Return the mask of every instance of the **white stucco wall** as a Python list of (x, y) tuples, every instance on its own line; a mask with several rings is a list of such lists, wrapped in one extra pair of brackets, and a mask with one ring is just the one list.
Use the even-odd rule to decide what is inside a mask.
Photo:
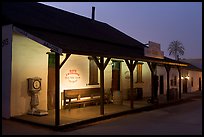
[(64, 89), (72, 89), (83, 88), (87, 88), (88, 80), (89, 72), (88, 65), (89, 65), (88, 58), (87, 56), (83, 56), (75, 55), (72, 54), (68, 59), (65, 64), (61, 67), (60, 72), (60, 78), (61, 86), (60, 90), (62, 93)]
[(12, 51), (12, 72), (11, 99), (11, 116), (21, 115), (22, 114), (27, 113), (30, 108), (30, 102), (31, 98), (28, 94), (27, 92), (28, 92), (27, 88), (28, 88), (27, 78), (35, 77), (39, 77), (42, 78), (42, 88), (39, 94), (39, 104), (38, 108), (40, 109), (47, 110), (47, 85), (48, 63), (48, 55), (45, 53), (49, 52), (49, 49), (41, 45), (34, 41), (16, 33), (13, 34)]
[[(145, 62), (141, 62), (145, 64), (142, 65), (142, 79), (143, 83), (137, 83), (137, 65), (135, 68), (133, 74), (133, 88), (142, 88), (143, 90), (143, 97), (146, 97), (151, 96), (151, 75), (150, 70), (147, 63)], [(123, 92), (124, 99), (127, 99), (127, 92), (130, 87), (130, 75), (129, 70), (125, 62), (122, 62), (121, 77), (121, 85), (122, 85), (121, 89)]]
[[(196, 71), (184, 69), (185, 72), (188, 73), (189, 78), (187, 82), (187, 90), (188, 94), (190, 92), (194, 92), (198, 90), (199, 88), (199, 76), (201, 79), (201, 84), (202, 82), (202, 72), (200, 71)], [(179, 73), (177, 68), (173, 67), (171, 67), (169, 77), (169, 81), (170, 89), (173, 88), (177, 88), (179, 91)], [(164, 94), (166, 94), (167, 90), (167, 76), (165, 68), (162, 66), (157, 66), (157, 74), (158, 76), (163, 75), (164, 77)], [(176, 86), (171, 86), (171, 79), (174, 79), (174, 75), (175, 76), (177, 77), (176, 82), (177, 83)], [(181, 93), (183, 93), (183, 81), (181, 78)], [(191, 77), (193, 77), (193, 88), (191, 85)], [(158, 96), (160, 91), (158, 89)]]
[[(170, 90), (172, 88), (177, 88), (179, 91), (179, 74), (178, 70), (174, 65), (173, 67), (171, 66), (169, 74), (169, 86)], [(164, 84), (164, 95), (168, 94), (167, 93), (167, 74), (166, 70), (164, 66), (157, 66), (157, 75), (159, 76), (163, 76)], [(177, 77), (176, 82), (176, 87), (175, 85), (171, 85), (171, 80), (174, 79), (174, 75), (175, 76)], [(158, 95), (160, 95), (160, 88), (158, 87), (158, 91)], [(181, 82), (181, 86), (182, 88), (182, 84)], [(158, 83), (160, 84), (160, 82)], [(159, 86), (161, 85), (158, 85)]]
[[(199, 90), (199, 76), (201, 79), (201, 90), (202, 88), (202, 72), (200, 71), (195, 71), (189, 70), (188, 72), (189, 76), (188, 85), (187, 90), (188, 88), (188, 92), (193, 92)], [(191, 86), (191, 81), (192, 79), (191, 78), (193, 77), (193, 86)]]

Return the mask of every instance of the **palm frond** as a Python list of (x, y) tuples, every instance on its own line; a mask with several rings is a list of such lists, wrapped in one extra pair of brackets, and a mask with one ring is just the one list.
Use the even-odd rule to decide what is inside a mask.
[(176, 58), (174, 59), (178, 59), (179, 55), (184, 55), (184, 51), (185, 49), (182, 43), (183, 42), (181, 42), (177, 40), (175, 41), (170, 42), (169, 47), (168, 46), (169, 55), (172, 55)]

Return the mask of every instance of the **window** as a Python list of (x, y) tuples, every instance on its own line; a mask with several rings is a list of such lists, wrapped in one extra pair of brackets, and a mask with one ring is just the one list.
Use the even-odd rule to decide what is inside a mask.
[(137, 83), (142, 83), (142, 64), (144, 63), (139, 63), (141, 62), (137, 63)]
[(173, 79), (171, 79), (170, 82), (171, 84), (169, 85), (173, 86)]
[(174, 76), (174, 86), (178, 85), (177, 84), (177, 76)]
[(170, 80), (170, 85), (172, 86), (176, 86), (177, 84), (177, 76), (173, 76), (173, 79)]
[(95, 62), (92, 57), (88, 57), (89, 61), (89, 85), (98, 85), (99, 84), (98, 81), (98, 68)]
[(191, 85), (193, 88), (193, 77), (191, 77)]

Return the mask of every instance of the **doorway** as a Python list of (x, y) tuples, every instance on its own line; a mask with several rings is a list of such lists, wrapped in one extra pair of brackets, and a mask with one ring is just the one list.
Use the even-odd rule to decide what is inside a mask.
[(121, 104), (122, 102), (122, 95), (120, 89), (120, 63), (122, 62), (118, 61), (112, 61), (112, 85), (111, 90), (113, 99), (113, 103), (116, 104)]
[(186, 78), (184, 78), (183, 81), (183, 93), (187, 93), (187, 83), (188, 79)]
[(159, 85), (160, 90), (160, 94), (164, 94), (164, 83), (163, 76), (160, 76), (160, 87)]
[(199, 77), (199, 91), (201, 91), (201, 77)]
[(115, 90), (120, 90), (120, 62), (118, 61), (112, 61), (112, 88), (113, 92)]

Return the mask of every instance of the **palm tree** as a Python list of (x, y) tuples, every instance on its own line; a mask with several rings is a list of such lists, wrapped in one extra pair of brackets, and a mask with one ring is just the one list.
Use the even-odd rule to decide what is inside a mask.
[(175, 58), (175, 60), (179, 60), (179, 55), (184, 55), (184, 50), (185, 50), (182, 43), (180, 41), (176, 40), (177, 41), (172, 41), (169, 45), (168, 49), (169, 53), (169, 55), (173, 55)]

